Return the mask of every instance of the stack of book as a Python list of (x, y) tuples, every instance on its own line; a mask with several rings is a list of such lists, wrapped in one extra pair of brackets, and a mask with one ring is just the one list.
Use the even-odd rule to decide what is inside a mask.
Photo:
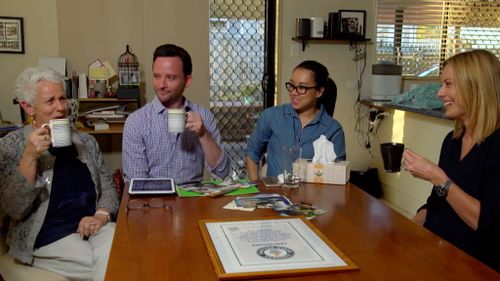
[(96, 112), (85, 115), (85, 116), (89, 121), (94, 120), (103, 120), (111, 123), (124, 122), (126, 118), (126, 115), (122, 113), (116, 111), (110, 110), (105, 110), (97, 112)]
[(80, 114), (82, 116), (86, 118), (88, 122), (94, 122), (100, 120), (104, 121), (108, 123), (123, 123), (130, 112), (125, 111), (125, 105), (116, 105), (118, 106), (113, 106), (101, 108), (94, 109)]

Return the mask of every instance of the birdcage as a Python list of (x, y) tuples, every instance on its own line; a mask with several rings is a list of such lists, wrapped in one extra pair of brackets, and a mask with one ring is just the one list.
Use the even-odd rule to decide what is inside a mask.
[(122, 88), (131, 88), (138, 87), (140, 83), (140, 79), (139, 64), (136, 56), (132, 53), (129, 45), (126, 45), (126, 49), (125, 53), (121, 54), (118, 60), (119, 85)]

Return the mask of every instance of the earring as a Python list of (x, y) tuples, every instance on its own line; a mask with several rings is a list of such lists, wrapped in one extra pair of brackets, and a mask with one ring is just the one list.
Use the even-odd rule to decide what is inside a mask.
[(30, 114), (31, 123), (34, 125), (36, 125), (35, 114), (33, 113)]

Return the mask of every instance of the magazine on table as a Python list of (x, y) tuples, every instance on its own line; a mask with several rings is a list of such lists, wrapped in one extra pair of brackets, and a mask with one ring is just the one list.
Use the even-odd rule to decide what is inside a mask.
[(286, 206), (282, 208), (274, 208), (275, 211), (281, 215), (286, 216), (292, 216), (301, 215), (305, 216), (308, 220), (312, 219), (318, 216), (327, 212), (327, 209), (319, 208), (313, 205), (308, 203), (300, 202), (301, 203), (297, 203), (290, 205)]
[(204, 195), (217, 194), (224, 194), (235, 190), (244, 189), (257, 186), (253, 182), (241, 180), (239, 181), (231, 180), (229, 181), (224, 181), (219, 183), (212, 181), (209, 182), (205, 181), (189, 183), (177, 185), (177, 188), (187, 192), (192, 192), (199, 193)]
[(252, 208), (273, 208), (271, 209), (280, 208), (284, 208), (293, 204), (291, 202), (286, 196), (279, 194), (256, 194), (258, 195), (242, 197), (237, 197), (234, 201), (237, 207)]

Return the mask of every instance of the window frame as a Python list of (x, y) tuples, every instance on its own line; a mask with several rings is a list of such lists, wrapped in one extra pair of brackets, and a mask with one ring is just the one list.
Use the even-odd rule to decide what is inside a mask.
[[(376, 45), (375, 54), (377, 63), (387, 60), (403, 66), (403, 76), (415, 78), (420, 77), (438, 77), (444, 61), (452, 55), (468, 50), (481, 48), (491, 51), (500, 57), (500, 22), (492, 20), (500, 16), (500, 3), (487, 1), (476, 1), (450, 0), (446, 1), (428, 0), (377, 0), (377, 16)], [(470, 13), (474, 13), (475, 17), (470, 20)], [(483, 6), (474, 6), (478, 2)]]

